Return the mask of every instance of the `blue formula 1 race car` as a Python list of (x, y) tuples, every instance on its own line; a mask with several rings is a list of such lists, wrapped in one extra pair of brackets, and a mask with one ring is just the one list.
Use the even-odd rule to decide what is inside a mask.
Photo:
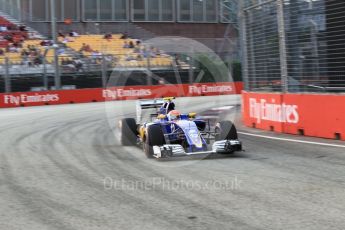
[[(196, 113), (181, 114), (178, 110), (175, 110), (174, 98), (169, 98), (137, 101), (137, 119), (131, 118), (125, 118), (120, 121), (121, 139), (122, 146), (130, 146), (139, 145), (143, 147), (145, 153), (148, 158), (165, 158), (183, 156), (218, 153), (225, 154), (230, 154), (236, 151), (242, 151), (242, 145), (238, 138), (236, 127), (231, 121), (222, 121), (217, 123), (214, 127), (210, 127), (210, 122), (197, 117)], [(149, 122), (142, 122), (145, 116)]]

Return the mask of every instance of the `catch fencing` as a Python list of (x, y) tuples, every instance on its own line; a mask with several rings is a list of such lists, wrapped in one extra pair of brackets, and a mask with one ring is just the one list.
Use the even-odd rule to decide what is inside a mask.
[[(147, 75), (152, 72), (161, 72), (169, 74), (174, 72), (187, 74), (198, 67), (187, 58), (174, 55), (163, 55), (155, 57), (148, 57), (144, 58), (139, 55), (130, 55), (120, 54), (114, 55), (100, 54), (86, 55), (64, 54), (59, 56), (57, 66), (55, 65), (54, 56), (41, 54), (36, 56), (21, 56), (21, 53), (10, 53), (11, 57), (7, 52), (6, 56), (0, 56), (0, 92), (40, 91), (45, 90), (55, 90), (57, 81), (61, 89), (89, 88), (104, 87), (108, 84), (109, 78), (114, 77), (116, 72), (132, 73), (130, 78), (135, 78), (137, 72), (147, 73)], [(152, 77), (150, 78), (140, 79), (140, 85), (151, 85), (156, 81), (160, 81)]]
[(269, 0), (267, 1), (250, 1), (253, 3), (245, 5), (241, 12), (241, 23), (245, 87), (247, 91), (280, 92), (345, 92), (345, 13), (345, 0)]
[(116, 84), (116, 86), (135, 85), (180, 84), (189, 84), (201, 82), (208, 82), (241, 81), (241, 68), (240, 64), (234, 56), (229, 57), (225, 62), (220, 59), (216, 62), (212, 53), (175, 53), (151, 55), (145, 56), (134, 53), (126, 54), (115, 54), (97, 53), (89, 54), (64, 52), (59, 55), (57, 65), (55, 63), (55, 58), (51, 54), (53, 50), (47, 50), (47, 52), (39, 52), (39, 55), (22, 55), (22, 52), (8, 53), (0, 57), (0, 93), (35, 91), (62, 89), (99, 88), (106, 87), (110, 84)]

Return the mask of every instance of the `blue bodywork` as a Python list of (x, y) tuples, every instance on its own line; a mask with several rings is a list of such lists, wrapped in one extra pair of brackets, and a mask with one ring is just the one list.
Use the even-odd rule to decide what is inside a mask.
[(162, 128), (165, 138), (167, 144), (181, 144), (185, 148), (186, 152), (192, 152), (207, 151), (208, 147), (207, 148), (207, 143), (200, 133), (200, 129), (204, 129), (206, 125), (205, 121), (198, 119), (192, 119), (187, 115), (182, 114), (179, 120), (169, 121), (168, 118), (158, 119), (153, 123), (159, 124)]

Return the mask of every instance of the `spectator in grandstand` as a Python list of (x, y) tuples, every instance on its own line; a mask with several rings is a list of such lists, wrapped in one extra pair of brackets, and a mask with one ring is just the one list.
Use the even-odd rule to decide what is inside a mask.
[(93, 52), (92, 48), (90, 47), (91, 46), (85, 43), (83, 43), (81, 48), (80, 49), (81, 52)]
[(27, 38), (27, 36), (22, 35), (19, 40), (19, 43), (22, 45)]
[(76, 70), (75, 65), (73, 60), (69, 59), (64, 59), (63, 64), (61, 61), (62, 66), (66, 67), (66, 69), (70, 71), (74, 71), (75, 72)]
[(42, 54), (40, 54), (36, 56), (34, 60), (34, 64), (35, 66), (39, 66), (39, 65), (43, 64), (43, 58), (44, 58)]
[(24, 57), (28, 57), (30, 53), (25, 49), (22, 49), (21, 54), (22, 59)]
[(128, 39), (128, 33), (126, 31), (125, 34), (124, 32), (120, 38), (121, 39)]
[(30, 52), (36, 51), (36, 47), (33, 45), (28, 45), (27, 47)]
[(15, 46), (12, 44), (10, 45), (9, 46), (9, 52), (14, 53), (18, 53), (20, 49)]
[(27, 30), (25, 25), (20, 25), (19, 28), (20, 31), (22, 32), (26, 32), (29, 30)]
[(36, 62), (35, 61), (36, 66), (42, 65), (43, 63), (43, 61), (45, 58), (43, 54), (39, 54), (36, 58), (35, 60)]
[(137, 61), (143, 61), (144, 60), (142, 56), (139, 54), (138, 54), (136, 58)]
[(0, 32), (6, 32), (7, 31), (7, 27), (5, 26), (0, 26)]
[(3, 49), (0, 49), (0, 56), (3, 56), (5, 52), (4, 51)]
[(65, 48), (58, 48), (57, 51), (58, 55), (64, 54), (65, 52)]
[(4, 39), (8, 41), (9, 42), (13, 42), (13, 36), (10, 34), (6, 34), (4, 37)]
[(81, 58), (85, 58), (85, 57), (82, 51), (79, 50), (76, 54), (76, 57)]
[(131, 42), (130, 40), (129, 44), (129, 48), (133, 49), (135, 46), (132, 40)]
[(105, 57), (105, 61), (109, 63), (113, 62), (115, 60), (113, 56), (111, 55), (106, 55)]
[(79, 34), (75, 31), (71, 31), (69, 34), (70, 37), (79, 37)]
[(157, 49), (153, 47), (150, 47), (149, 56), (154, 58), (157, 57)]
[(61, 58), (61, 64), (62, 66), (67, 65), (67, 62), (65, 58)]
[(39, 39), (42, 37), (36, 32), (30, 32), (29, 34), (29, 38), (32, 39)]
[(108, 33), (104, 35), (104, 39), (110, 40), (111, 38), (112, 40), (112, 34), (110, 33)]
[(140, 53), (141, 51), (140, 47), (139, 46), (135, 46), (133, 50), (134, 53)]
[(174, 58), (176, 65), (180, 65), (180, 59), (178, 54), (176, 54), (175, 53)]
[(52, 45), (52, 42), (48, 40), (42, 40), (40, 44), (42, 46), (47, 47)]
[(91, 54), (91, 58), (94, 63), (96, 63), (101, 60), (102, 56), (102, 53), (101, 53), (97, 50), (93, 51)]
[(32, 51), (31, 51), (28, 57), (27, 58), (27, 63), (29, 67), (32, 67), (34, 62), (34, 60), (36, 53)]
[(58, 40), (62, 42), (60, 43), (64, 44), (65, 47), (66, 45), (66, 44), (70, 42), (71, 40), (67, 37), (65, 37), (61, 40), (63, 41), (60, 40)]
[(65, 44), (69, 43), (70, 42), (74, 42), (73, 38), (68, 37), (64, 37), (62, 43)]
[(20, 49), (23, 48), (22, 43), (20, 42), (15, 42), (14, 41), (13, 46), (18, 49), (18, 52), (20, 52)]
[(165, 85), (165, 81), (164, 78), (159, 78), (158, 83), (160, 85)]
[(136, 46), (140, 46), (141, 44), (141, 40), (137, 39), (136, 42)]
[(64, 65), (70, 65), (70, 67), (74, 67), (73, 62), (73, 61), (67, 58), (62, 58), (61, 60), (61, 64)]
[(136, 59), (136, 58), (132, 56), (127, 54), (126, 57), (126, 59), (124, 60), (129, 61), (135, 61)]
[(143, 57), (146, 58), (150, 57), (150, 53), (149, 52), (146, 48), (145, 46), (143, 49), (142, 48), (140, 52)]
[(25, 51), (23, 54), (23, 51), (21, 55), (22, 61), (22, 65), (29, 65), (29, 53), (25, 53)]
[(30, 56), (29, 54), (30, 58), (34, 59), (32, 58), (35, 58), (37, 56), (38, 56), (39, 53), (38, 50), (35, 49), (35, 50), (30, 51)]
[(14, 24), (10, 25), (11, 29), (11, 30), (16, 31), (20, 30), (19, 29), (19, 27), (17, 25)]
[(41, 46), (48, 46), (45, 44), (47, 44), (46, 40), (42, 40), (40, 43)]
[(79, 59), (75, 59), (73, 62), (75, 69), (76, 73), (77, 72), (83, 71), (83, 62)]
[(64, 33), (60, 30), (58, 33), (58, 37), (65, 38), (66, 37)]
[(127, 41), (125, 41), (123, 47), (124, 48), (129, 48), (129, 45)]

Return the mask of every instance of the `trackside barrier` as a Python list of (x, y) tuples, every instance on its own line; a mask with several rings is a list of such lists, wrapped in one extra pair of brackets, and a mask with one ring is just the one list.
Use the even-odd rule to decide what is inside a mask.
[(251, 127), (284, 133), (334, 139), (345, 140), (345, 95), (315, 94), (292, 94), (270, 93), (256, 93), (243, 91), (242, 94), (243, 105), (242, 109), (244, 125)]
[(122, 100), (148, 99), (153, 98), (158, 98), (166, 96), (184, 97), (191, 96), (204, 96), (223, 95), (240, 94), (243, 88), (242, 82), (237, 82), (233, 83), (227, 82), (221, 83), (204, 83), (188, 85), (190, 84), (169, 85), (151, 86), (133, 86), (104, 88), (70, 90), (48, 91), (36, 92), (6, 93), (0, 94), (0, 108), (6, 108), (26, 106), (34, 106), (51, 105), (75, 103), (83, 103), (98, 102)]

